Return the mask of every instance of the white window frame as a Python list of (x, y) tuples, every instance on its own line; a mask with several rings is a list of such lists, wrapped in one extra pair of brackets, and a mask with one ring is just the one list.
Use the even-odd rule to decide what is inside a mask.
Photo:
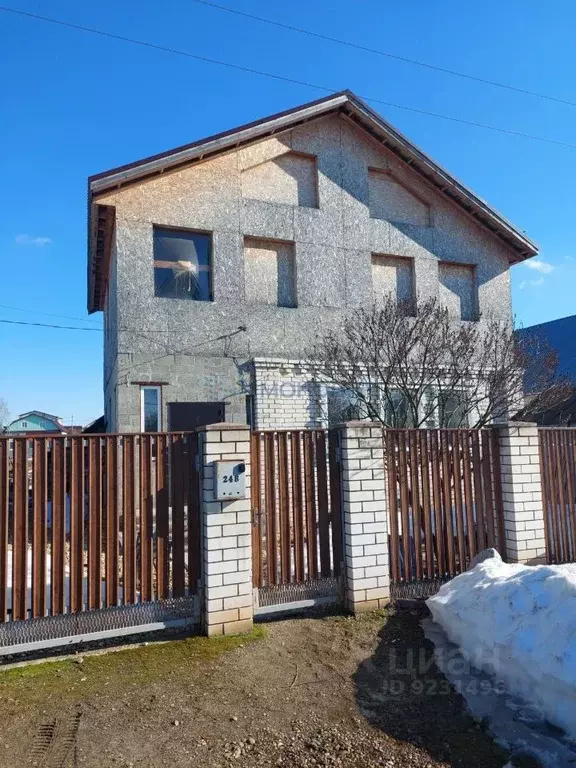
[(145, 427), (145, 419), (144, 404), (145, 406), (144, 396), (145, 390), (153, 390), (156, 392), (158, 412), (158, 432), (162, 432), (162, 387), (158, 385), (140, 385), (140, 428), (142, 433), (146, 432)]

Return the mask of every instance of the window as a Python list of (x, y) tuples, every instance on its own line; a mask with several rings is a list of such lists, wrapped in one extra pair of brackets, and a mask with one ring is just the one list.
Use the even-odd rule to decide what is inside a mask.
[(379, 169), (368, 169), (369, 193), (369, 208), (371, 217), (399, 223), (403, 223), (427, 227), (431, 225), (431, 216), (429, 204), (406, 186), (401, 181), (385, 170)]
[(478, 304), (476, 270), (475, 266), (470, 265), (443, 262), (439, 264), (440, 296), (441, 302), (447, 307), (450, 314), (463, 320), (470, 321), (478, 321)]
[(293, 307), (297, 305), (296, 295), (294, 247), (293, 243), (258, 239), (245, 237), (244, 244), (245, 292), (246, 302), (255, 304), (272, 305), (284, 307)]
[(21, 427), (23, 428), (27, 428), (28, 426), (28, 422), (26, 421), (22, 421), (21, 423)]
[(163, 298), (190, 299), (200, 301), (212, 301), (211, 261), (212, 241), (210, 234), (181, 230), (175, 230), (155, 227), (153, 238), (154, 260), (154, 296)]
[(387, 394), (383, 392), (382, 401), (382, 407), (385, 423), (392, 428), (414, 428), (416, 425), (413, 414), (410, 408), (408, 399), (403, 391), (397, 390), (390, 390)]
[(140, 391), (141, 393), (141, 432), (161, 432), (161, 388), (157, 386), (142, 386)]
[(391, 295), (396, 301), (399, 307), (403, 309), (407, 315), (415, 315), (416, 308), (414, 270), (414, 260), (410, 258), (373, 254), (372, 259), (372, 274), (374, 302), (379, 303), (387, 295)]
[(466, 428), (468, 425), (468, 417), (465, 396), (463, 392), (451, 392), (447, 393), (440, 393), (438, 400), (440, 428)]
[(349, 421), (360, 420), (362, 417), (362, 409), (361, 404), (356, 395), (351, 391), (340, 388), (328, 388), (327, 393), (327, 398), (328, 420), (329, 425), (333, 425)]

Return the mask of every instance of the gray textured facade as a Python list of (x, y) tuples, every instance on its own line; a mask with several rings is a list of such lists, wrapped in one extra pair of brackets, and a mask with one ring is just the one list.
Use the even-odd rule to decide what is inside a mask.
[[(106, 277), (104, 367), (105, 407), (108, 431), (139, 431), (141, 424), (140, 387), (148, 381), (162, 386), (162, 428), (166, 430), (168, 402), (224, 402), (226, 421), (247, 420), (246, 394), (253, 390), (262, 367), (268, 384), (267, 395), (256, 386), (254, 408), (258, 426), (284, 426), (287, 416), (282, 410), (265, 417), (263, 398), (275, 396), (269, 382), (285, 380), (289, 369), (291, 379), (319, 332), (340, 323), (344, 312), (371, 304), (374, 298), (373, 267), (375, 255), (410, 258), (416, 297), (438, 296), (457, 312), (458, 300), (450, 300), (448, 282), (440, 283), (441, 263), (472, 265), (479, 312), (511, 319), (509, 265), (518, 253), (347, 117), (336, 112), (196, 163), (93, 196), (95, 203), (115, 208), (115, 222)], [(154, 295), (153, 226), (182, 228), (211, 234), (213, 301), (160, 298)], [(257, 291), (254, 254), (245, 251), (261, 240), (285, 244), (278, 252), (292, 253), (295, 306), (277, 306), (269, 302), (270, 284)], [(290, 416), (294, 426), (308, 426), (322, 419), (314, 401), (323, 394), (311, 392), (300, 417)], [(384, 291), (387, 274), (393, 292), (394, 271), (380, 270), (377, 289)], [(305, 379), (296, 397), (306, 399)], [(288, 269), (277, 271), (281, 283)], [(288, 289), (278, 286), (279, 295)]]

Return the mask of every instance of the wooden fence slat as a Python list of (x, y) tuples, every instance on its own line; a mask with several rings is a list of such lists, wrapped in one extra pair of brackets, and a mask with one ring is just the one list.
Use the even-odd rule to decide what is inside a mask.
[(185, 517), (184, 512), (184, 497), (182, 484), (183, 478), (182, 468), (184, 459), (183, 450), (183, 435), (171, 435), (171, 482), (172, 514), (172, 563), (173, 567), (172, 580), (173, 597), (181, 597), (185, 596), (185, 575), (184, 542), (185, 535), (184, 524)]
[(545, 536), (546, 550), (546, 559), (549, 564), (551, 561), (551, 555), (553, 546), (552, 533), (552, 527), (549, 514), (550, 508), (550, 498), (549, 479), (547, 471), (546, 453), (547, 449), (547, 432), (541, 428), (539, 431), (539, 464), (541, 480), (543, 511)]
[(337, 431), (333, 429), (329, 434), (329, 461), (330, 501), (331, 507), (330, 512), (330, 516), (332, 527), (332, 551), (334, 576), (339, 578), (341, 570), (341, 564), (343, 559), (342, 524), (341, 483), (341, 469), (338, 445), (339, 436)]
[(264, 439), (265, 461), (265, 488), (266, 522), (265, 540), (266, 544), (266, 559), (267, 585), (278, 585), (277, 524), (276, 485), (276, 472), (275, 433), (266, 433)]
[(448, 571), (451, 576), (456, 575), (455, 554), (455, 544), (453, 520), (451, 485), (451, 463), (450, 459), (451, 451), (451, 444), (450, 433), (444, 429), (440, 434), (440, 441), (442, 458), (443, 488), (444, 512), (444, 521), (446, 533), (446, 543), (448, 566)]
[[(494, 516), (489, 514), (485, 506), (484, 500), (485, 496), (483, 485), (482, 459), (480, 448), (480, 438), (478, 430), (472, 430), (471, 435), (472, 469), (474, 504), (476, 512), (476, 517), (479, 533), (478, 532), (479, 539), (485, 540), (488, 547), (497, 547)], [(490, 469), (490, 455), (484, 455), (483, 457)], [(479, 532), (482, 528), (482, 534)]]
[(169, 595), (169, 500), (167, 450), (167, 435), (158, 435), (156, 439), (156, 521), (157, 543), (157, 599), (167, 599)]
[(106, 534), (105, 561), (105, 581), (106, 585), (105, 598), (106, 607), (117, 606), (119, 593), (119, 513), (118, 504), (119, 500), (118, 487), (118, 437), (106, 437)]
[(565, 468), (561, 447), (561, 431), (557, 431), (554, 436), (555, 460), (555, 468), (557, 481), (558, 495), (558, 512), (560, 527), (562, 562), (567, 562), (569, 558), (568, 535), (566, 515), (566, 504), (564, 484)]
[(431, 578), (435, 575), (432, 520), (432, 511), (430, 501), (431, 497), (430, 490), (430, 464), (428, 444), (428, 433), (424, 430), (420, 430), (418, 434), (421, 478), (422, 482), (422, 507), (426, 558), (425, 556), (426, 577)]
[(318, 493), (318, 532), (320, 555), (320, 572), (322, 577), (329, 577), (331, 573), (330, 550), (330, 527), (328, 499), (327, 461), (326, 444), (324, 431), (316, 431), (316, 458)]
[(139, 447), (140, 510), (140, 589), (142, 602), (148, 602), (152, 600), (153, 580), (153, 499), (152, 476), (152, 438), (148, 435), (141, 435)]
[(46, 443), (42, 438), (36, 438), (32, 440), (33, 450), (32, 459), (33, 463), (32, 478), (33, 500), (32, 563), (32, 618), (44, 617), (46, 609), (46, 561), (47, 539), (47, 466)]
[(435, 537), (437, 557), (437, 572), (439, 576), (446, 576), (448, 569), (446, 559), (444, 528), (443, 524), (442, 505), (441, 476), (440, 470), (441, 464), (441, 455), (439, 441), (439, 433), (435, 430), (430, 432), (431, 449), (432, 479), (435, 531)]
[(498, 437), (495, 430), (492, 430), (490, 440), (490, 449), (489, 454), (491, 462), (491, 476), (493, 479), (493, 492), (491, 496), (493, 500), (493, 514), (489, 519), (495, 521), (498, 551), (505, 562), (507, 558), (503, 505), (501, 467), (500, 447)]
[(69, 441), (70, 471), (69, 476), (70, 512), (70, 612), (75, 613), (83, 610), (84, 543), (84, 439), (80, 437), (71, 437)]
[(476, 519), (473, 499), (470, 461), (471, 457), (471, 447), (470, 442), (471, 432), (467, 430), (460, 432), (461, 447), (462, 449), (462, 468), (464, 492), (464, 503), (466, 519), (467, 538), (468, 548), (468, 556), (471, 560), (476, 555), (478, 551), (485, 549), (485, 529), (483, 516), (476, 506)]
[(259, 589), (262, 585), (262, 541), (261, 508), (261, 435), (259, 432), (252, 432), (251, 437), (251, 495), (252, 517), (252, 556), (253, 586)]
[(88, 526), (88, 609), (97, 609), (101, 607), (101, 582), (102, 527), (102, 450), (100, 437), (90, 436), (88, 440), (89, 471)]
[(135, 469), (134, 458), (135, 440), (134, 436), (125, 436), (123, 440), (123, 518), (122, 537), (123, 559), (123, 605), (134, 604), (136, 600), (136, 564), (135, 519)]
[(311, 432), (303, 432), (304, 446), (304, 463), (306, 524), (305, 528), (306, 532), (307, 572), (308, 578), (313, 579), (317, 578), (318, 574), (317, 520), (314, 468), (314, 446)]
[(8, 521), (9, 497), (9, 460), (11, 441), (9, 438), (4, 438), (0, 437), (0, 622), (7, 622), (8, 614)]
[(65, 604), (65, 548), (66, 526), (66, 461), (65, 438), (55, 437), (51, 441), (52, 455), (52, 523), (51, 554), (51, 615), (57, 615), (64, 612)]
[(302, 454), (301, 433), (295, 430), (291, 435), (291, 454), (292, 494), (294, 529), (294, 559), (295, 577), (296, 581), (301, 582), (305, 580), (305, 566), (304, 543), (305, 538), (303, 522), (304, 518), (303, 509), (304, 493), (303, 495)]
[(188, 584), (189, 594), (196, 594), (201, 573), (200, 568), (201, 557), (200, 526), (200, 481), (198, 453), (198, 433), (188, 435), (187, 469), (188, 473), (187, 497), (188, 517), (187, 525), (188, 537)]
[(408, 483), (408, 470), (406, 450), (406, 431), (401, 431), (398, 433), (399, 445), (399, 465), (400, 487), (401, 517), (402, 534), (401, 535), (403, 559), (402, 577), (406, 581), (411, 581), (413, 577), (410, 542), (410, 519), (409, 512)]
[(397, 433), (391, 430), (386, 430), (384, 434), (384, 438), (386, 442), (386, 446), (385, 450), (386, 454), (388, 489), (388, 499), (389, 511), (388, 516), (390, 528), (390, 532), (391, 550), (390, 555), (391, 577), (393, 582), (399, 582), (401, 579), (400, 560), (400, 544), (398, 520), (398, 507), (397, 503), (398, 499), (397, 456)]
[(290, 582), (291, 570), (291, 557), (289, 503), (287, 433), (278, 433), (278, 485), (279, 519), (280, 569), (281, 583), (286, 584)]
[(422, 527), (420, 511), (419, 477), (420, 471), (420, 459), (418, 447), (417, 434), (415, 430), (410, 430), (407, 434), (408, 439), (410, 478), (410, 483), (409, 487), (411, 492), (409, 500), (410, 504), (415, 558), (415, 575), (418, 580), (422, 579), (423, 573), (422, 560)]
[(569, 530), (569, 539), (571, 549), (569, 555), (569, 561), (573, 563), (576, 559), (576, 517), (573, 476), (574, 468), (573, 439), (569, 430), (564, 430), (563, 437), (563, 453), (565, 457), (564, 465), (567, 487), (567, 518)]
[(27, 438), (14, 438), (13, 451), (13, 541), (12, 596), (12, 620), (21, 620), (27, 618), (27, 584), (28, 540), (28, 489)]
[(549, 484), (549, 496), (551, 529), (551, 539), (550, 562), (555, 563), (559, 563), (559, 553), (560, 547), (559, 530), (557, 514), (555, 474), (553, 470), (552, 443), (552, 431), (542, 432), (545, 437), (546, 445), (546, 474)]
[(467, 561), (465, 539), (464, 518), (464, 514), (462, 502), (462, 475), (461, 456), (460, 433), (457, 429), (450, 432), (450, 436), (452, 447), (452, 457), (454, 497), (454, 505), (456, 521), (457, 540), (458, 562), (457, 573), (465, 572), (467, 565)]

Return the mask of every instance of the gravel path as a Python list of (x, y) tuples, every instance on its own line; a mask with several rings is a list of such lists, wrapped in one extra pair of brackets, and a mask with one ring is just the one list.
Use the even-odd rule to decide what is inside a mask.
[[(465, 713), (461, 701), (430, 661), (431, 648), (424, 639), (417, 618), (409, 613), (388, 612), (356, 619), (338, 616), (295, 619), (268, 624), (253, 638), (215, 639), (195, 638), (100, 655), (0, 672), (0, 766), (8, 768), (35, 764), (44, 768), (97, 767), (192, 767), (262, 766), (364, 768), (421, 767), (502, 768), (508, 758)], [(59, 733), (68, 734), (69, 745), (58, 743)]]

